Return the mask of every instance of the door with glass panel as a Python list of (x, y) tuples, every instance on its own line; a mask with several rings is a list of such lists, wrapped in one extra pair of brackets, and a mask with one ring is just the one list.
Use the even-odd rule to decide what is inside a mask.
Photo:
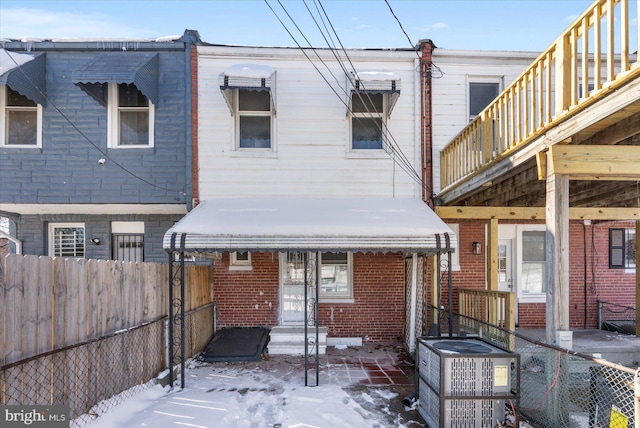
[[(498, 290), (501, 291), (512, 292), (516, 293), (517, 291), (512, 276), (512, 239), (500, 239), (498, 243)], [(517, 323), (517, 303), (516, 306), (516, 312), (515, 314)], [(501, 313), (501, 317), (505, 316)]]
[(286, 253), (280, 253), (281, 291), (280, 317), (282, 325), (303, 325), (305, 320), (305, 256), (306, 254), (307, 268), (306, 268), (307, 280), (306, 284), (308, 297), (315, 297), (315, 253), (295, 252), (288, 252)]

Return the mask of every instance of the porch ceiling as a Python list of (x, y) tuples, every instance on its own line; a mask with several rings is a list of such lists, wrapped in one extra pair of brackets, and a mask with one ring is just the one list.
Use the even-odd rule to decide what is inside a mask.
[[(614, 146), (640, 146), (640, 99), (629, 104), (604, 114), (598, 104), (585, 110), (546, 132), (521, 150), (495, 162), (480, 172), (446, 189), (436, 197), (436, 204), (447, 206), (538, 207), (545, 207), (546, 188), (544, 179), (539, 179), (535, 154), (545, 151), (554, 144), (576, 144)], [(637, 180), (631, 179), (616, 181), (611, 179), (570, 181), (570, 189), (569, 199), (571, 207), (640, 207), (640, 165), (637, 170)], [(611, 170), (616, 171), (616, 160), (611, 160)], [(639, 84), (629, 85), (631, 90), (638, 90)], [(597, 120), (591, 119), (597, 114), (603, 118)]]

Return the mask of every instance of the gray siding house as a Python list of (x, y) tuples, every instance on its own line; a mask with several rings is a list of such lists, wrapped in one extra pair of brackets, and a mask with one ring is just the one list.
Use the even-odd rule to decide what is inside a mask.
[(187, 30), (183, 35), (153, 40), (110, 40), (106, 41), (50, 40), (3, 40), (0, 54), (0, 229), (18, 242), (23, 254), (137, 261), (167, 261), (167, 256), (162, 247), (163, 234), (191, 208), (191, 58), (193, 47), (200, 42), (198, 32)]

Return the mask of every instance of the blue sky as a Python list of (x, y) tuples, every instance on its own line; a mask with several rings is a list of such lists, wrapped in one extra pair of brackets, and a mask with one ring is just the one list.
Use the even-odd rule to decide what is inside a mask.
[[(186, 0), (180, 1), (160, 0), (150, 1), (124, 0), (28, 1), (0, 0), (0, 38), (154, 38), (183, 33), (186, 28), (198, 30), (204, 42), (219, 44), (274, 46), (297, 46), (264, 0)], [(387, 0), (414, 45), (421, 39), (431, 39), (438, 47), (452, 49), (541, 51), (551, 44), (560, 33), (593, 2), (587, 0)], [(344, 47), (408, 48), (412, 46), (384, 0), (320, 0)], [(314, 47), (327, 47), (310, 15), (307, 6), (317, 15), (318, 0), (287, 0), (267, 0), (269, 4), (303, 46), (308, 46), (285, 12), (288, 12)]]

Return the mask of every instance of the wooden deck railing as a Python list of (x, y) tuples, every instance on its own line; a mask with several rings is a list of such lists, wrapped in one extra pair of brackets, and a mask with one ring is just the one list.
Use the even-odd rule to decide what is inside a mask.
[(516, 298), (515, 293), (509, 292), (474, 289), (459, 288), (459, 314), (476, 319), (513, 331), (515, 330), (515, 310)]
[(441, 190), (479, 171), (492, 162), (502, 159), (515, 150), (524, 146), (553, 126), (640, 75), (637, 51), (640, 37), (638, 26), (640, 11), (640, 0), (596, 0), (579, 18), (510, 85), (441, 151)]

